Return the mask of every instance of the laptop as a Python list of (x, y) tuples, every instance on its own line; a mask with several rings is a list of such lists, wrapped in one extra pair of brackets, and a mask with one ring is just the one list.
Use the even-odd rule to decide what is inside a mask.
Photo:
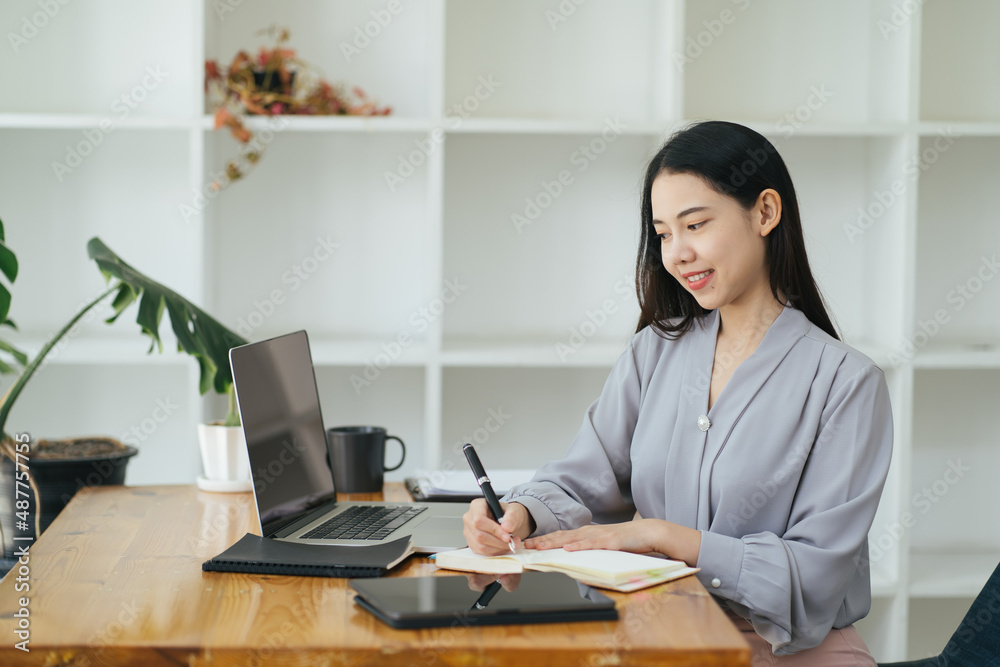
[(415, 552), (428, 553), (466, 547), (461, 517), (468, 508), (463, 504), (440, 502), (397, 503), (379, 502), (338, 502), (327, 450), (327, 442), (308, 339), (304, 330), (230, 349), (229, 355), (239, 412), (246, 441), (261, 536), (290, 542), (332, 545), (375, 545), (410, 535)]

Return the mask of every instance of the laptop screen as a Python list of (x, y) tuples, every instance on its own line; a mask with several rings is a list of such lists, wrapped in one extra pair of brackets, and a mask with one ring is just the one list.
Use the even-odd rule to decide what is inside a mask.
[(335, 487), (327, 460), (327, 446), (314, 371), (306, 331), (297, 332), (231, 349), (230, 358), (240, 415), (248, 449), (251, 474), (263, 535), (267, 535), (290, 519), (326, 501), (335, 499)]

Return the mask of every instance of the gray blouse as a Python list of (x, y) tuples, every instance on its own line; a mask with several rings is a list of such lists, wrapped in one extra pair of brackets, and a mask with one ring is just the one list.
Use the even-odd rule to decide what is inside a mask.
[(587, 525), (631, 520), (636, 510), (642, 517), (662, 519), (701, 530), (698, 579), (735, 612), (748, 620), (779, 656), (819, 645), (832, 628), (845, 627), (867, 615), (871, 602), (867, 539), (890, 464), (893, 432), (891, 405), (884, 373), (868, 357), (835, 339), (810, 322), (802, 312), (786, 305), (752, 354), (737, 367), (711, 409), (706, 411), (719, 321), (717, 310), (702, 316), (690, 332), (671, 342), (648, 327), (634, 335), (614, 366), (598, 399), (590, 405), (564, 459), (544, 465), (530, 482), (513, 488), (503, 500), (520, 502), (530, 511), (540, 534)]

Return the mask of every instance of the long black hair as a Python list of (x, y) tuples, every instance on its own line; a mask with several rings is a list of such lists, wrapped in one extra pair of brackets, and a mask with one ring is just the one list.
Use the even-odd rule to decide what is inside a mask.
[(786, 165), (771, 142), (750, 128), (734, 123), (722, 121), (707, 121), (697, 123), (674, 133), (650, 161), (645, 174), (641, 202), (641, 231), (636, 263), (636, 291), (641, 310), (636, 333), (649, 325), (666, 338), (676, 339), (691, 329), (694, 319), (708, 312), (665, 268), (662, 262), (661, 245), (653, 226), (651, 195), (653, 180), (662, 173), (695, 175), (715, 191), (736, 200), (745, 211), (749, 211), (763, 190), (771, 188), (779, 194), (782, 204), (781, 221), (766, 237), (766, 256), (771, 293), (781, 302), (780, 292), (792, 307), (802, 311), (811, 322), (833, 337), (839, 340), (808, 264), (796, 194)]

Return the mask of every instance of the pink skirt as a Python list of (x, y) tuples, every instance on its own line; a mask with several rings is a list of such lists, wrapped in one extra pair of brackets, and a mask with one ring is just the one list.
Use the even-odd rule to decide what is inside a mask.
[(742, 618), (730, 613), (729, 617), (741, 632), (751, 648), (751, 667), (793, 667), (797, 666), (816, 667), (876, 667), (876, 663), (863, 640), (853, 625), (838, 629), (832, 629), (822, 643), (815, 647), (791, 655), (775, 656), (769, 643), (757, 634), (750, 623)]

